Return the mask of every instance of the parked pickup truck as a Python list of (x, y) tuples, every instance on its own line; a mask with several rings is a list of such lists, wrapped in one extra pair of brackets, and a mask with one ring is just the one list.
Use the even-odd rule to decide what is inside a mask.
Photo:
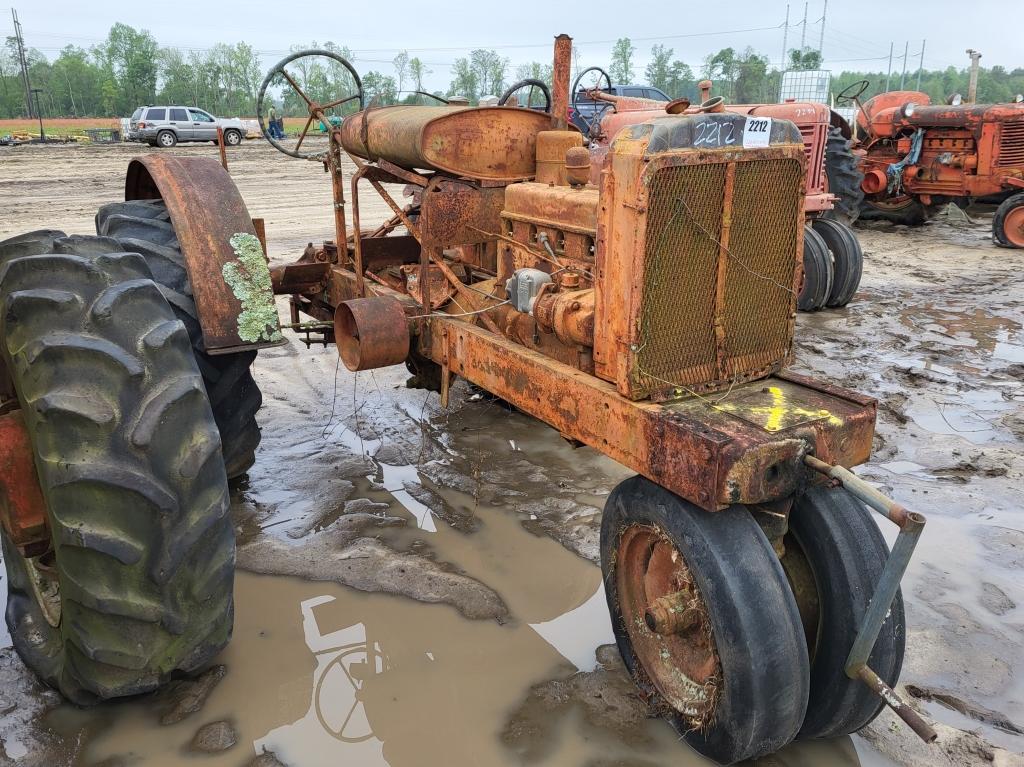
[(129, 139), (165, 148), (170, 148), (181, 142), (217, 141), (217, 127), (223, 128), (225, 145), (232, 146), (239, 145), (247, 132), (240, 120), (216, 118), (205, 111), (194, 107), (176, 106), (144, 106), (135, 110), (131, 118)]

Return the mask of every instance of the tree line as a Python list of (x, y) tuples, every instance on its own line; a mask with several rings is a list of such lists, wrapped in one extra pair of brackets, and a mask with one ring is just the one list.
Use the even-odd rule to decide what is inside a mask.
[[(26, 50), (32, 88), (40, 88), (40, 107), (44, 117), (126, 117), (142, 104), (168, 103), (198, 106), (223, 116), (253, 116), (264, 69), (258, 53), (245, 41), (185, 52), (160, 45), (149, 32), (118, 23), (113, 25), (104, 41), (89, 49), (68, 44), (52, 61), (36, 49)], [(615, 84), (647, 84), (663, 90), (670, 98), (700, 99), (697, 84), (703, 77), (714, 80), (714, 93), (733, 103), (777, 102), (782, 72), (751, 47), (740, 50), (729, 46), (705, 57), (695, 72), (671, 47), (655, 44), (642, 70), (637, 63), (637, 50), (628, 37), (616, 41), (605, 68)], [(475, 104), (484, 96), (498, 96), (513, 82), (532, 77), (551, 85), (551, 64), (533, 61), (513, 68), (508, 58), (493, 50), (477, 49), (452, 62), (449, 87), (432, 92), (442, 98), (460, 96)], [(387, 66), (360, 74), (367, 100), (380, 104), (431, 102), (422, 93), (431, 70), (419, 58), (402, 51)], [(352, 92), (352, 78), (340, 64), (326, 59), (301, 59), (293, 63), (300, 83), (312, 96), (326, 102)], [(0, 118), (26, 116), (25, 93), (13, 37), (0, 46)], [(966, 93), (967, 70), (950, 67), (943, 69), (907, 73), (903, 87), (923, 90), (939, 104), (954, 92)], [(980, 70), (977, 100), (984, 102), (1008, 102), (1024, 90), (1024, 68), (991, 67)], [(872, 83), (864, 98), (886, 89), (886, 72), (841, 71), (833, 74), (832, 93), (864, 78)], [(815, 49), (789, 50), (786, 69), (811, 70), (821, 68), (821, 56)], [(284, 85), (273, 92), (284, 114), (304, 114), (304, 104)], [(331, 42), (306, 46), (292, 46), (293, 52), (306, 47), (321, 47), (354, 61), (349, 49)], [(900, 88), (900, 73), (888, 77), (890, 90)]]

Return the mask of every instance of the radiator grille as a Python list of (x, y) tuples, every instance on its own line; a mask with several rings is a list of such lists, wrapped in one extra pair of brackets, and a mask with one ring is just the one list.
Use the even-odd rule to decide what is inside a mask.
[[(800, 192), (803, 169), (798, 160), (770, 160), (736, 162), (732, 201), (725, 199), (726, 163), (667, 167), (654, 174), (649, 191), (642, 301), (635, 369), (632, 373), (633, 393), (643, 396), (675, 386), (707, 391), (764, 375), (787, 358), (792, 336), (791, 317), (799, 231), (798, 216), (804, 200)], [(721, 250), (723, 215), (731, 211), (728, 255)], [(721, 291), (718, 285), (720, 257), (724, 279)]]
[(790, 320), (798, 237), (802, 235), (795, 223), (804, 202), (799, 194), (800, 166), (795, 161), (776, 160), (737, 164), (729, 249), (732, 255), (727, 265), (725, 304), (726, 369), (722, 372), (729, 378), (768, 366), (785, 358), (790, 348)]
[(825, 191), (825, 154), (827, 126), (822, 124), (802, 125), (799, 129), (804, 144), (805, 154), (807, 158), (807, 194), (813, 194)]
[(1009, 166), (1024, 165), (1024, 122), (1003, 123), (1001, 134), (1000, 151), (997, 165), (1002, 166)]

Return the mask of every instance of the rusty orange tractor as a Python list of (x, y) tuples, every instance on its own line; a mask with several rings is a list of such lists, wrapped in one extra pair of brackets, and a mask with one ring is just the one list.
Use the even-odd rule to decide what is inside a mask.
[[(620, 130), (594, 178), (581, 134), (566, 128), (571, 40), (563, 34), (555, 42), (552, 114), (512, 107), (406, 106), (361, 109), (334, 127), (325, 112), (341, 103), (363, 104), (360, 83), (326, 104), (307, 97), (287, 71), (297, 57), (323, 55), (339, 68), (351, 65), (329, 51), (295, 53), (269, 73), (259, 99), (281, 78), (308, 104), (309, 122), (331, 125), (325, 146), (274, 144), (323, 166), (334, 188), (334, 237), (270, 271), (260, 221), (252, 219), (227, 172), (211, 158), (152, 155), (130, 162), (123, 201), (100, 209), (95, 237), (43, 230), (0, 243), (0, 481), (4, 557), (9, 575), (8, 626), (20, 657), (44, 679), (79, 704), (146, 691), (208, 662), (231, 636), (233, 547), (226, 478), (247, 470), (260, 435), (252, 419), (260, 397), (248, 370), (257, 349), (283, 342), (273, 294), (290, 295), (290, 330), (332, 344), (353, 372), (406, 363), (449, 404), (452, 382), (461, 377), (638, 472), (611, 492), (601, 524), (601, 564), (617, 645), (640, 691), (694, 749), (723, 764), (760, 756), (799, 738), (830, 737), (862, 729), (887, 703), (926, 740), (935, 732), (893, 692), (903, 661), (906, 628), (899, 584), (926, 521), (873, 489), (848, 470), (870, 456), (876, 411), (873, 398), (789, 372), (801, 272), (806, 152), (798, 128), (782, 118), (753, 131), (746, 115), (719, 113), (667, 115)], [(361, 201), (369, 186), (394, 213), (388, 221), (364, 228)], [(868, 509), (874, 509), (901, 529), (891, 553)], [(412, 190), (406, 203), (393, 198), (394, 184)], [(698, 141), (710, 134), (735, 137), (733, 143)], [(346, 154), (356, 171), (343, 177)]]
[[(1024, 103), (932, 105), (928, 94), (915, 91), (895, 91), (877, 95), (860, 104), (857, 119), (857, 146), (863, 153), (863, 216), (912, 225), (924, 223), (940, 205), (953, 202), (963, 205), (978, 197), (1000, 201), (993, 219), (993, 239), (998, 246), (1024, 248)], [(839, 95), (854, 102), (869, 85), (861, 80)]]
[[(686, 98), (667, 103), (646, 99), (610, 95), (610, 78), (600, 67), (592, 67), (578, 74), (571, 89), (574, 102), (585, 96), (587, 101), (605, 105), (605, 109), (598, 109), (588, 123), (588, 143), (593, 155), (593, 181), (613, 140), (623, 128), (669, 114), (696, 114), (729, 112), (749, 116), (752, 125), (770, 125), (772, 120), (787, 120), (798, 126), (807, 156), (804, 208), (807, 219), (803, 246), (804, 278), (798, 299), (798, 307), (803, 311), (844, 306), (851, 300), (859, 285), (862, 272), (863, 252), (850, 226), (859, 214), (862, 176), (850, 143), (851, 133), (848, 124), (825, 105), (811, 102), (747, 105), (726, 105), (721, 97), (711, 97), (712, 82), (705, 80), (700, 83), (702, 104), (692, 106)], [(734, 136), (701, 135), (697, 137), (699, 145), (716, 145), (736, 140)], [(581, 86), (591, 72), (597, 81)]]

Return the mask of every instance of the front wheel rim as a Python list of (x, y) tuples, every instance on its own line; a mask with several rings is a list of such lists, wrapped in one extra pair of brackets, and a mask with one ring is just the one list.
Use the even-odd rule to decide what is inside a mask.
[(1020, 205), (1010, 210), (1004, 219), (1003, 224), (1003, 233), (1006, 240), (1015, 247), (1020, 248), (1024, 248), (1024, 205)]
[(62, 610), (59, 581), (53, 551), (38, 557), (28, 558), (24, 560), (32, 594), (36, 601), (47, 623), (57, 629), (61, 624)]
[[(622, 619), (636, 658), (650, 681), (667, 703), (696, 730), (702, 729), (713, 719), (722, 677), (722, 671), (706, 605), (682, 555), (664, 532), (653, 526), (633, 524), (621, 533), (617, 550), (616, 585)], [(657, 633), (651, 613), (660, 609), (666, 618), (679, 620), (678, 632)]]
[(910, 207), (915, 203), (915, 199), (909, 196), (905, 196), (887, 200), (866, 200), (867, 204), (880, 211), (887, 212), (900, 212)]

